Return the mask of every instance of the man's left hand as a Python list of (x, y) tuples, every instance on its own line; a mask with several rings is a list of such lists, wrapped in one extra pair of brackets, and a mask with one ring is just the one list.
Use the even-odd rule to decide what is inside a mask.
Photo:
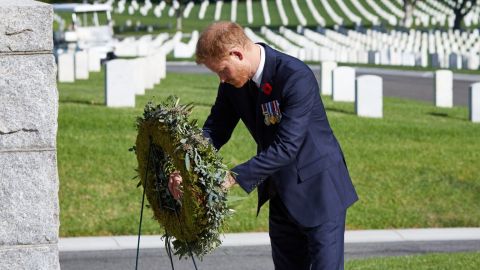
[(232, 186), (236, 184), (236, 181), (231, 172), (228, 172), (225, 178), (222, 187), (226, 190), (230, 189)]

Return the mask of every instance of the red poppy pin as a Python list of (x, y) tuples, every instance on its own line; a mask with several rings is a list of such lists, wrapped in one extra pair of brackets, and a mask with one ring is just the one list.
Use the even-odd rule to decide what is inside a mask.
[(264, 94), (269, 95), (270, 95), (272, 90), (272, 86), (268, 83), (264, 83), (266, 84), (263, 84), (261, 88)]

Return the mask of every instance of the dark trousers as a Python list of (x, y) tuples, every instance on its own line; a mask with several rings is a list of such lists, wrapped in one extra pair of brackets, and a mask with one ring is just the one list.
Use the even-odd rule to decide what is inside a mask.
[(344, 239), (346, 210), (333, 220), (329, 221), (312, 228), (307, 228), (300, 225), (291, 217), (278, 195), (270, 200), (269, 232), (271, 241), (273, 262), (275, 266), (275, 270), (344, 270)]

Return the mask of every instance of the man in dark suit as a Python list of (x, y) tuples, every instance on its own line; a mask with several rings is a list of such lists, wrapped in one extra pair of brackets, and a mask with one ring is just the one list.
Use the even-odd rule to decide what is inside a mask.
[[(196, 57), (197, 63), (205, 65), (220, 77), (217, 97), (203, 128), (204, 133), (218, 150), (228, 141), (239, 120), (243, 121), (257, 144), (257, 155), (232, 169), (232, 174), (224, 181), (227, 188), (236, 183), (248, 193), (258, 188), (258, 210), (270, 198), (269, 232), (275, 269), (288, 270), (319, 269), (332, 270), (343, 269), (344, 259), (344, 238), (346, 211), (358, 198), (350, 178), (341, 149), (330, 127), (319, 93), (317, 82), (311, 70), (300, 60), (277, 51), (264, 44), (254, 44), (245, 34), (239, 25), (229, 22), (219, 22), (211, 25), (202, 33), (197, 44)], [(174, 174), (170, 180), (170, 188), (177, 199), (182, 193), (175, 188), (181, 183), (181, 176)]]

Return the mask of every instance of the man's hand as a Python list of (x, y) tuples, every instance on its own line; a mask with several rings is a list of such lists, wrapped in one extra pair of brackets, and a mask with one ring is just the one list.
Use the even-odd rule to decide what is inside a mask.
[(231, 172), (228, 172), (225, 178), (222, 187), (226, 190), (230, 189), (232, 186), (236, 184), (236, 181)]
[(183, 194), (182, 188), (184, 187), (181, 185), (183, 180), (179, 172), (180, 171), (176, 171), (172, 173), (171, 172), (169, 179), (168, 187), (170, 191), (170, 192), (174, 198), (174, 199), (179, 200)]

